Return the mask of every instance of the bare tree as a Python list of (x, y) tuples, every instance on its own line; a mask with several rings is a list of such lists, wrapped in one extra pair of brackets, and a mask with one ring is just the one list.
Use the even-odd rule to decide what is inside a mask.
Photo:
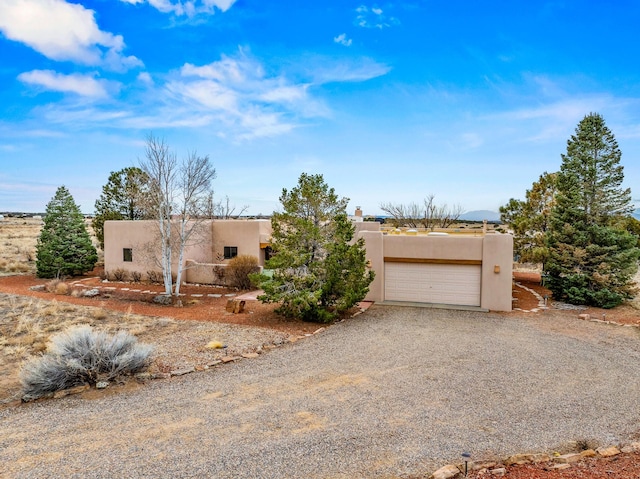
[(403, 226), (412, 228), (421, 227), (432, 230), (437, 227), (442, 228), (446, 228), (458, 220), (463, 211), (462, 205), (457, 204), (450, 208), (447, 204), (437, 205), (434, 200), (436, 195), (430, 194), (424, 198), (422, 205), (413, 202), (408, 204), (403, 204), (383, 203), (379, 205), (381, 209), (392, 217), (391, 222), (398, 227)]
[[(163, 139), (149, 135), (146, 141), (145, 160), (141, 161), (140, 167), (148, 175), (150, 183), (149, 206), (158, 224), (160, 248), (160, 262), (163, 273), (163, 281), (166, 294), (179, 295), (183, 271), (184, 251), (190, 240), (201, 228), (212, 192), (211, 183), (215, 176), (215, 170), (212, 166), (208, 156), (200, 157), (195, 151), (190, 153), (180, 162)], [(174, 252), (178, 254), (175, 288), (173, 282), (172, 265)]]
[(385, 212), (392, 217), (391, 221), (396, 227), (405, 226), (414, 228), (419, 226), (422, 221), (423, 213), (422, 208), (417, 203), (401, 204), (394, 204), (389, 202), (380, 204), (380, 208)]
[(235, 214), (236, 209), (236, 205), (231, 205), (230, 200), (228, 195), (226, 195), (225, 199), (213, 204), (213, 217), (220, 219), (238, 219), (242, 214), (248, 210), (249, 205), (243, 205), (237, 214)]

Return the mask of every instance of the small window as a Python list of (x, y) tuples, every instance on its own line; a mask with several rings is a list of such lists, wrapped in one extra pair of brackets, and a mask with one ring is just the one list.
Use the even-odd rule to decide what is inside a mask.
[(123, 248), (123, 261), (126, 262), (132, 262), (132, 249), (130, 248)]
[(225, 246), (224, 249), (224, 259), (230, 259), (236, 257), (238, 253), (237, 252), (237, 247), (235, 246)]

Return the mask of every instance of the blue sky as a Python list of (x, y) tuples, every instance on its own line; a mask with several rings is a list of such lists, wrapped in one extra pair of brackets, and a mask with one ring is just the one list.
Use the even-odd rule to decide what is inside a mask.
[(557, 171), (566, 143), (579, 121), (589, 112), (601, 113), (621, 146), (626, 185), (640, 198), (640, 68), (638, 63), (640, 4), (637, 0), (599, 1), (371, 1), (327, 0), (320, 2), (261, 0), (0, 0), (0, 211), (43, 211), (59, 185), (66, 185), (84, 212), (90, 213), (110, 172), (137, 164), (144, 154), (144, 139), (150, 133), (165, 139), (180, 157), (193, 150), (210, 156), (218, 174), (214, 186), (218, 199), (227, 195), (236, 206), (249, 205), (249, 214), (267, 214), (278, 208), (281, 189), (294, 187), (301, 172), (324, 174), (326, 182), (369, 214), (379, 214), (381, 202), (408, 203), (434, 193), (437, 203), (458, 204), (465, 210), (496, 209), (513, 197), (520, 198), (543, 171)]

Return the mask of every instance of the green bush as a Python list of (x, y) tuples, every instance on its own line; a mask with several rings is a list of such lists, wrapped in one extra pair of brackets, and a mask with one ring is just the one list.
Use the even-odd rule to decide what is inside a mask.
[(90, 326), (84, 325), (75, 327), (51, 337), (51, 342), (45, 354), (29, 361), (24, 365), (20, 373), (20, 378), (23, 390), (23, 400), (33, 400), (56, 391), (87, 383), (94, 385), (99, 381), (107, 381), (122, 376), (139, 372), (147, 368), (152, 349), (150, 345), (136, 343), (137, 339), (123, 330), (112, 336), (104, 332), (96, 332)]
[(241, 255), (235, 257), (230, 260), (226, 267), (225, 276), (229, 285), (244, 291), (250, 289), (255, 286), (249, 276), (260, 272), (259, 262), (257, 257), (249, 255)]

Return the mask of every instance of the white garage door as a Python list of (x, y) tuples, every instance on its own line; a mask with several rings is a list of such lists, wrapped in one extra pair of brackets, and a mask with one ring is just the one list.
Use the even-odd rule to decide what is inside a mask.
[(385, 262), (385, 300), (434, 303), (457, 305), (480, 306), (481, 265), (444, 264)]

